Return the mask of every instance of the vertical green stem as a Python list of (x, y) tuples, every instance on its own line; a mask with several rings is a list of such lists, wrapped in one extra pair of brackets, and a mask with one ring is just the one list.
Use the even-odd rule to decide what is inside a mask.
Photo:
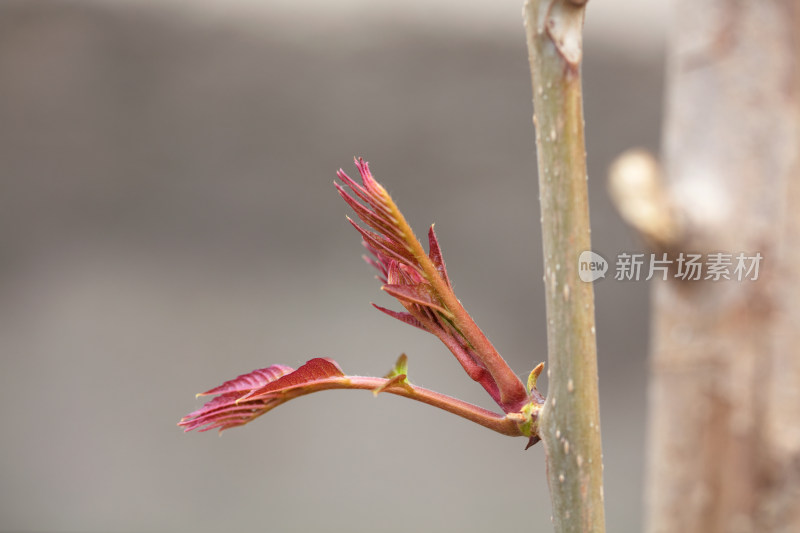
[(553, 521), (556, 533), (605, 532), (602, 478), (602, 455), (599, 418), (593, 286), (578, 279), (578, 258), (581, 252), (591, 249), (581, 80), (582, 36), (585, 0), (526, 0), (524, 13), (532, 81), (542, 219), (548, 332), (549, 391), (540, 419), (539, 432), (545, 448), (549, 484), (553, 507)]

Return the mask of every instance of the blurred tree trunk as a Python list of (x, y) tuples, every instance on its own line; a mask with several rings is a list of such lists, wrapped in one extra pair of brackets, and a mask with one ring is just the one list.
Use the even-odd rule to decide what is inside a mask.
[(752, 2), (724, 0), (676, 0), (668, 62), (667, 103), (663, 153), (665, 189), (683, 232), (664, 249), (673, 252), (762, 254), (758, 281), (663, 281), (654, 284), (647, 511), (649, 533), (800, 533), (800, 160), (800, 67), (800, 0), (763, 0)]

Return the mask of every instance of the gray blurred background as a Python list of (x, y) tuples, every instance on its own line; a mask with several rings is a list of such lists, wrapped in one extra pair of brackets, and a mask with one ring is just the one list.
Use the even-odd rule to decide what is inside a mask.
[[(519, 2), (373, 2), (141, 1), (4, 0), (0, 7), (0, 531), (204, 531), (350, 532), (551, 530), (541, 445), (524, 452), (525, 440), (503, 437), (432, 408), (387, 395), (334, 391), (297, 399), (248, 426), (225, 433), (183, 434), (174, 424), (201, 403), (192, 396), (236, 375), (277, 362), (296, 366), (313, 356), (330, 356), (352, 374), (383, 375), (402, 351), (409, 355), (412, 382), (491, 407), (491, 402), (436, 339), (373, 311), (368, 302), (393, 305), (360, 257), (359, 238), (344, 219), (348, 210), (331, 185), (336, 169), (353, 170), (352, 156), (363, 155), (421, 235), (435, 221), (455, 290), (477, 321), (521, 376), (546, 357), (541, 248), (529, 77)], [(639, 246), (612, 209), (605, 192), (605, 172), (614, 155), (631, 146), (659, 147), (664, 6), (632, 0), (603, 0), (589, 4), (584, 73), (594, 248), (608, 257)], [(596, 284), (608, 530), (632, 533), (640, 529), (646, 392), (647, 284), (611, 280)]]

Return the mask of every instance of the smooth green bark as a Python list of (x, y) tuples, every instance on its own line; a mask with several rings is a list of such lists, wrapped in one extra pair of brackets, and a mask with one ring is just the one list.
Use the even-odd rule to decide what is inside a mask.
[(553, 510), (553, 522), (557, 533), (590, 532), (605, 532), (602, 478), (602, 455), (599, 418), (593, 287), (578, 277), (578, 258), (581, 252), (591, 249), (581, 80), (582, 34), (585, 2), (561, 0), (527, 0), (524, 13), (532, 79), (543, 237), (548, 341), (548, 396), (540, 418), (539, 433), (544, 445)]

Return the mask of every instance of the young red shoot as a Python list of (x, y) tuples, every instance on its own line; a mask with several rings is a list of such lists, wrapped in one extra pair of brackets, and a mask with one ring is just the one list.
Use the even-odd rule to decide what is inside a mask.
[(538, 366), (531, 374), (526, 387), (506, 363), (465, 310), (452, 289), (438, 241), (432, 225), (428, 233), (429, 252), (426, 252), (386, 190), (374, 179), (365, 160), (355, 159), (361, 179), (359, 184), (340, 169), (337, 174), (343, 185), (335, 182), (336, 188), (361, 221), (373, 231), (363, 228), (348, 218), (363, 239), (362, 243), (372, 256), (365, 260), (378, 270), (384, 292), (396, 298), (404, 308), (405, 312), (391, 310), (375, 305), (377, 309), (393, 317), (437, 336), (457, 359), (471, 379), (480, 383), (505, 414), (501, 415), (451, 397), (412, 385), (407, 378), (405, 355), (401, 356), (393, 370), (383, 378), (345, 375), (333, 360), (322, 358), (312, 359), (296, 370), (282, 365), (275, 365), (240, 376), (202, 394), (217, 396), (200, 409), (184, 417), (179, 423), (186, 431), (197, 429), (201, 431), (217, 428), (221, 431), (245, 424), (292, 398), (326, 389), (360, 389), (391, 393), (433, 405), (506, 435), (529, 437), (529, 446), (538, 441), (538, 413), (544, 399), (535, 386), (543, 365)]

